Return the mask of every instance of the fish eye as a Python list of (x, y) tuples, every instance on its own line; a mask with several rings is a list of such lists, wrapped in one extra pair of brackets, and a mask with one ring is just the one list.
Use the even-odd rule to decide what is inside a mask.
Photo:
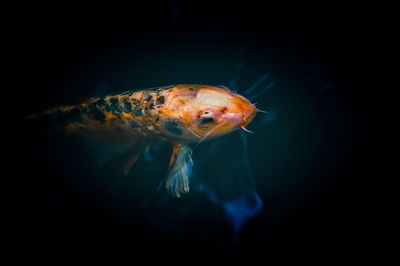
[(198, 115), (198, 118), (201, 125), (208, 124), (214, 122), (215, 119), (214, 118), (212, 112), (208, 111), (205, 111)]
[(214, 118), (210, 117), (200, 117), (200, 122), (201, 124), (205, 124), (212, 123), (214, 120)]

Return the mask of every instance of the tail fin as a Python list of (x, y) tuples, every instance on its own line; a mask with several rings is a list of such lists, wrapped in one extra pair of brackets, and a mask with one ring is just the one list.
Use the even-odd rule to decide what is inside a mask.
[[(80, 104), (74, 105), (65, 105), (53, 107), (46, 110), (42, 112), (28, 115), (24, 117), (25, 122), (33, 126), (43, 128), (58, 129), (63, 128), (69, 124), (80, 122), (84, 122), (88, 115), (97, 115), (99, 112), (96, 107), (96, 102), (99, 99), (91, 99), (87, 101)], [(90, 110), (95, 109), (97, 110)]]

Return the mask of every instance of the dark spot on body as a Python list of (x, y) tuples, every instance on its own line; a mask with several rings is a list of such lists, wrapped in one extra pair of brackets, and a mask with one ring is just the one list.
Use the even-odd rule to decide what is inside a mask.
[(149, 109), (152, 110), (154, 109), (154, 103), (152, 103), (149, 105)]
[(113, 96), (109, 98), (110, 103), (114, 104), (117, 103), (118, 103), (118, 98), (114, 96)]
[(193, 88), (189, 88), (190, 91), (193, 91), (195, 89)]
[(146, 103), (147, 102), (151, 101), (153, 97), (151, 96), (153, 95), (149, 95), (146, 99)]
[(109, 106), (108, 102), (107, 102), (102, 98), (100, 99), (94, 103), (97, 106), (98, 110), (102, 110), (104, 112), (110, 112), (111, 110), (110, 106)]
[(115, 116), (119, 117), (123, 111), (122, 108), (122, 107), (117, 97), (110, 97), (109, 99), (111, 110), (111, 111)]
[(174, 120), (167, 120), (162, 124), (164, 124), (164, 128), (169, 132), (175, 135), (182, 135), (183, 131), (182, 130), (179, 126), (180, 126), (180, 123), (178, 121)]
[(99, 121), (104, 124), (106, 115), (105, 117), (104, 111), (103, 113), (100, 108), (100, 110), (99, 111), (99, 107), (97, 103), (92, 103), (94, 104), (89, 104), (87, 107), (87, 112), (88, 118), (94, 120)]
[(111, 109), (110, 104), (109, 106), (106, 102), (103, 107), (104, 107), (104, 111), (109, 112), (111, 112)]
[(161, 96), (157, 98), (156, 101), (157, 104), (164, 104), (165, 103), (165, 99), (164, 96)]
[(132, 106), (131, 102), (127, 99), (126, 98), (123, 100), (124, 110), (127, 114), (128, 113), (132, 111)]
[(143, 110), (139, 109), (135, 111), (135, 116), (137, 117), (142, 116), (142, 111)]

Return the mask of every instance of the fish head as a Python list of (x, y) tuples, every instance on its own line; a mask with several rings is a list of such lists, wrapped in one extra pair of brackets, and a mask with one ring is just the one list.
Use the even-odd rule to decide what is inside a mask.
[[(258, 110), (248, 99), (224, 87), (218, 87), (202, 85), (181, 85), (176, 92), (178, 96), (174, 98), (179, 104), (170, 103), (174, 106), (176, 120), (182, 132), (187, 133), (180, 135), (189, 142), (198, 142), (224, 135), (241, 128), (245, 129), (246, 126), (251, 122)], [(190, 91), (187, 90), (190, 86)]]

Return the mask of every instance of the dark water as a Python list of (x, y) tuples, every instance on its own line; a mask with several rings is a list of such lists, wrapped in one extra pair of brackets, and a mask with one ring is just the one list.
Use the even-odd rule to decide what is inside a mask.
[(225, 85), (253, 99), (267, 114), (260, 113), (248, 127), (254, 134), (236, 132), (215, 140), (203, 143), (194, 149), (194, 167), (191, 182), (191, 192), (182, 199), (172, 199), (157, 188), (165, 175), (171, 148), (158, 142), (141, 158), (129, 176), (118, 175), (118, 153), (122, 148), (95, 148), (79, 139), (24, 129), (22, 139), (23, 157), (13, 153), (18, 162), (11, 165), (21, 176), (21, 196), (24, 206), (20, 222), (26, 239), (40, 239), (51, 244), (83, 243), (90, 244), (127, 243), (153, 247), (204, 247), (257, 246), (269, 244), (302, 243), (350, 245), (358, 241), (363, 234), (360, 215), (363, 199), (360, 193), (365, 182), (367, 152), (375, 147), (366, 133), (373, 133), (368, 122), (373, 114), (367, 112), (369, 92), (366, 88), (364, 42), (365, 25), (361, 16), (352, 9), (298, 8), (273, 8), (266, 10), (259, 6), (218, 6), (205, 3), (194, 6), (176, 0), (153, 8), (149, 6), (136, 6), (130, 14), (110, 17), (83, 13), (72, 17), (58, 14), (35, 17), (23, 26), (23, 39), (30, 42), (24, 49), (27, 86), (18, 92), (24, 96), (19, 110), (22, 115), (54, 105), (76, 101), (83, 98), (128, 90), (182, 83)]

